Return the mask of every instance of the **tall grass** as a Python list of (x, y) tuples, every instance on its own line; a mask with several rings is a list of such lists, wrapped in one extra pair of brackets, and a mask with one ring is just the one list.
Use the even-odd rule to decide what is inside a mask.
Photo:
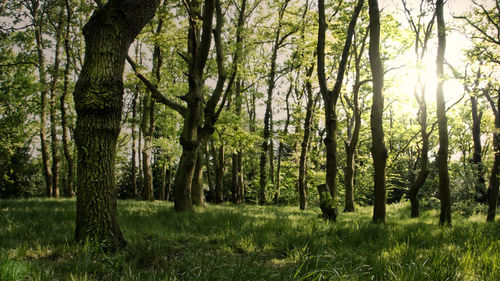
[(119, 201), (119, 219), (122, 230), (129, 244), (124, 250), (112, 254), (104, 253), (92, 245), (77, 245), (72, 242), (74, 228), (75, 200), (32, 199), (28, 200), (1, 200), (0, 205), (0, 280), (381, 280), (500, 280), (500, 226), (499, 222), (486, 224), (482, 216), (476, 215), (465, 218), (457, 215), (453, 219), (454, 227), (438, 227), (436, 211), (424, 211), (419, 219), (408, 219), (409, 206), (405, 204), (389, 205), (386, 225), (371, 224), (371, 208), (359, 208), (356, 214), (341, 214), (337, 223), (331, 223), (320, 218), (318, 209), (314, 207), (307, 211), (300, 211), (294, 207), (257, 206), (249, 205), (238, 206), (227, 204), (197, 209), (195, 213), (175, 213), (172, 205), (160, 202)]

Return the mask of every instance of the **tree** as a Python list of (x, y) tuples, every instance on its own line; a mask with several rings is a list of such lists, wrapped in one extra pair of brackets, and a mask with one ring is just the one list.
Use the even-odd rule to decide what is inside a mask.
[(446, 44), (446, 33), (443, 12), (443, 0), (436, 0), (436, 11), (438, 42), (438, 47), (436, 63), (437, 63), (437, 70), (436, 74), (438, 80), (436, 94), (436, 112), (438, 120), (439, 140), (439, 149), (437, 159), (437, 163), (439, 178), (439, 194), (441, 206), (439, 225), (451, 225), (451, 213), (450, 190), (449, 186), (450, 182), (448, 168), (448, 157), (449, 153), (448, 148), (449, 143), (448, 138), (448, 134), (446, 113), (444, 96), (443, 91), (444, 75), (444, 71), (443, 67)]
[(414, 89), (414, 95), (419, 107), (417, 115), (417, 119), (420, 126), (421, 144), (419, 155), (420, 169), (415, 180), (410, 184), (408, 195), (411, 206), (411, 218), (419, 217), (419, 200), (418, 195), (419, 191), (424, 184), (429, 173), (429, 159), (428, 155), (429, 151), (429, 139), (430, 133), (427, 128), (427, 104), (425, 95), (426, 89), (426, 82), (422, 76), (422, 68), (423, 60), (427, 52), (428, 42), (431, 37), (436, 13), (432, 11), (432, 16), (426, 24), (425, 17), (427, 13), (424, 0), (421, 0), (419, 13), (416, 22), (409, 11), (406, 0), (402, 0), (408, 22), (410, 23), (410, 27), (415, 36), (414, 43), (414, 49), (416, 58), (417, 74), (417, 80)]
[(380, 16), (378, 4), (378, 0), (369, 0), (370, 30), (369, 55), (370, 64), (373, 80), (373, 100), (370, 118), (370, 124), (372, 136), (372, 149), (371, 147), (374, 169), (374, 204), (373, 221), (377, 223), (385, 222), (386, 204), (386, 171), (387, 151), (384, 139), (383, 123), (384, 97), (383, 99), (384, 73), (382, 63), (380, 56)]
[(344, 212), (355, 212), (354, 201), (355, 155), (357, 145), (358, 145), (361, 126), (361, 117), (363, 109), (360, 106), (360, 101), (359, 92), (362, 85), (370, 81), (369, 79), (361, 80), (361, 62), (366, 44), (366, 40), (368, 36), (369, 28), (366, 28), (365, 32), (358, 44), (358, 35), (354, 33), (354, 41), (352, 53), (353, 53), (355, 73), (352, 94), (352, 100), (345, 96), (344, 97), (348, 105), (352, 110), (352, 115), (348, 126), (347, 141), (345, 141), (346, 157), (345, 182), (345, 205)]
[(499, 192), (499, 186), (500, 182), (499, 178), (500, 172), (500, 90), (497, 89), (497, 102), (496, 106), (487, 89), (483, 91), (484, 94), (489, 102), (495, 117), (495, 131), (493, 135), (494, 161), (490, 176), (489, 183), (488, 196), (488, 211), (486, 220), (490, 222), (494, 222), (498, 200)]
[[(266, 108), (264, 118), (263, 141), (261, 146), (260, 165), (260, 178), (259, 183), (260, 187), (259, 192), (259, 204), (264, 205), (267, 201), (266, 196), (267, 176), (266, 167), (267, 157), (269, 157), (271, 163), (274, 156), (272, 152), (272, 143), (271, 139), (272, 127), (272, 109), (273, 93), (276, 81), (276, 68), (279, 49), (283, 46), (283, 44), (287, 37), (291, 35), (294, 31), (282, 35), (284, 24), (283, 18), (285, 14), (288, 5), (290, 1), (289, 0), (285, 0), (279, 4), (278, 15), (278, 24), (275, 31), (272, 48), (271, 52), (272, 52), (270, 60), (270, 67), (267, 78), (267, 93)], [(275, 170), (271, 168), (271, 178)], [(270, 150), (270, 144), (271, 146), (271, 153)]]
[(343, 79), (347, 63), (352, 42), (352, 38), (355, 31), (356, 22), (362, 8), (364, 1), (360, 0), (357, 3), (348, 26), (347, 35), (343, 48), (340, 62), (338, 67), (336, 81), (333, 89), (329, 90), (327, 84), (325, 73), (325, 38), (326, 24), (324, 0), (318, 1), (319, 21), (319, 25), (317, 49), (317, 71), (320, 90), (325, 106), (325, 123), (326, 137), (324, 141), (326, 148), (326, 181), (327, 189), (331, 193), (332, 201), (335, 203), (337, 191), (337, 129), (338, 124), (336, 109), (336, 104), (342, 87)]
[(45, 49), (43, 37), (43, 31), (45, 18), (43, 8), (39, 5), (41, 4), (39, 0), (30, 0), (23, 3), (29, 12), (35, 37), (37, 55), (38, 59), (38, 74), (40, 86), (40, 140), (43, 170), (44, 180), (45, 178), (46, 194), (48, 197), (52, 197), (53, 187), (52, 171), (49, 158), (49, 146), (47, 138), (47, 119), (48, 93), (46, 67), (44, 49)]
[(91, 241), (100, 242), (103, 248), (114, 250), (125, 245), (125, 241), (118, 224), (117, 215), (115, 181), (115, 168), (116, 144), (120, 130), (123, 101), (123, 69), (128, 50), (130, 45), (148, 21), (152, 19), (159, 4), (159, 0), (128, 1), (124, 0), (110, 0), (95, 11), (83, 29), (85, 40), (85, 59), (75, 87), (74, 98), (77, 115), (77, 121), (75, 131), (75, 138), (78, 154), (77, 177), (77, 208), (75, 238), (79, 242)]

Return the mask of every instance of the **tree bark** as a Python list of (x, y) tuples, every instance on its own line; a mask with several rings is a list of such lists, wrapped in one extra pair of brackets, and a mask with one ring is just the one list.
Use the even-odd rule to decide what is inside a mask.
[(347, 35), (342, 52), (337, 74), (336, 81), (333, 89), (329, 90), (327, 85), (325, 71), (325, 43), (326, 21), (325, 15), (324, 0), (319, 0), (318, 4), (319, 18), (319, 25), (317, 49), (318, 77), (320, 89), (325, 105), (325, 126), (326, 136), (324, 140), (327, 160), (326, 167), (326, 184), (332, 198), (333, 208), (336, 208), (335, 203), (337, 192), (337, 122), (336, 105), (342, 86), (345, 71), (349, 55), (349, 51), (351, 47), (357, 19), (361, 11), (364, 1), (358, 0), (354, 11), (348, 26)]
[(63, 9), (60, 10), (59, 16), (59, 20), (57, 24), (55, 33), (56, 41), (52, 79), (50, 85), (50, 107), (49, 111), (50, 115), (50, 127), (51, 141), (52, 163), (52, 197), (58, 198), (60, 193), (58, 184), (59, 182), (59, 149), (57, 133), (56, 120), (56, 101), (57, 95), (56, 91), (59, 78), (60, 56), (61, 35), (63, 26)]
[(51, 165), (49, 159), (49, 146), (47, 143), (47, 107), (48, 103), (47, 98), (48, 94), (47, 79), (45, 67), (44, 45), (42, 35), (42, 17), (39, 5), (39, 1), (31, 1), (31, 6), (29, 6), (31, 16), (33, 20), (33, 23), (38, 62), (39, 82), (41, 87), (40, 96), (40, 140), (42, 160), (44, 180), (45, 180), (46, 196), (51, 198), (53, 191), (53, 185)]
[(203, 79), (203, 73), (208, 56), (211, 42), (211, 37), (215, 0), (205, 0), (203, 9), (201, 29), (199, 25), (200, 20), (197, 18), (201, 10), (201, 2), (193, 0), (189, 3), (188, 7), (190, 16), (189, 21), (188, 42), (189, 64), (188, 79), (189, 89), (187, 95), (183, 97), (187, 105), (186, 111), (184, 115), (184, 123), (180, 141), (182, 148), (182, 153), (178, 170), (175, 179), (173, 188), (175, 193), (175, 208), (178, 212), (183, 211), (192, 210), (191, 188), (199, 149), (202, 141), (198, 135), (198, 129), (203, 125), (204, 113), (204, 105), (202, 89), (204, 84)]
[(476, 202), (483, 203), (487, 203), (486, 188), (486, 181), (484, 175), (484, 167), (482, 159), (482, 155), (481, 134), (481, 124), (482, 112), (478, 112), (478, 102), (477, 98), (474, 94), (470, 99), (471, 103), (471, 110), (473, 122), (472, 130), (473, 142), (473, 156), (472, 160), (474, 172), (476, 180), (475, 187), (475, 198)]
[(437, 77), (436, 104), (437, 108), (436, 110), (438, 122), (439, 138), (439, 149), (437, 159), (437, 163), (439, 179), (439, 195), (441, 204), (439, 225), (451, 225), (451, 208), (449, 180), (448, 165), (448, 149), (449, 144), (445, 103), (443, 91), (444, 75), (444, 71), (443, 67), (446, 44), (446, 36), (443, 12), (443, 0), (436, 0), (436, 12), (438, 35), (438, 47), (436, 63), (437, 63)]
[(207, 180), (209, 188), (209, 192), (207, 197), (207, 201), (212, 202), (216, 201), (215, 200), (215, 188), (212, 179), (212, 171), (210, 163), (210, 158), (208, 146), (207, 142), (204, 146), (205, 163), (207, 174)]
[(159, 3), (159, 0), (128, 1), (110, 0), (93, 14), (83, 29), (86, 44), (84, 63), (75, 87), (74, 96), (77, 119), (75, 131), (75, 140), (78, 152), (77, 183), (77, 208), (75, 238), (78, 242), (95, 241), (103, 248), (113, 250), (123, 247), (126, 243), (118, 224), (117, 215), (115, 177), (115, 168), (116, 144), (120, 130), (123, 101), (123, 75), (124, 65), (129, 46), (145, 25), (154, 15)]
[(167, 164), (167, 157), (164, 151), (163, 156), (163, 160), (161, 176), (161, 183), (160, 196), (160, 200), (165, 201), (166, 195), (165, 197), (166, 184), (167, 178), (166, 180)]
[(387, 152), (384, 139), (383, 122), (383, 118), (384, 100), (383, 96), (384, 76), (383, 68), (380, 56), (380, 17), (378, 4), (378, 0), (369, 0), (370, 30), (369, 55), (370, 64), (373, 80), (373, 102), (371, 110), (370, 123), (372, 138), (372, 154), (374, 169), (374, 204), (373, 221), (377, 223), (384, 223), (386, 210), (386, 170)]
[(203, 207), (204, 205), (205, 207), (205, 198), (204, 194), (202, 178), (203, 168), (203, 154), (201, 150), (199, 148), (198, 153), (197, 160), (194, 173), (192, 187), (192, 200), (194, 205)]
[(306, 72), (306, 83), (305, 88), (307, 96), (306, 114), (304, 122), (304, 131), (302, 140), (301, 145), (301, 151), (299, 161), (298, 192), (299, 190), (299, 208), (304, 211), (307, 207), (307, 165), (307, 158), (310, 139), (311, 128), (312, 124), (314, 105), (314, 100), (311, 81), (310, 81), (314, 68), (314, 64), (308, 68)]
[[(238, 148), (232, 155), (232, 202), (236, 204), (242, 204), (244, 200), (243, 195), (243, 182), (242, 159), (242, 149)], [(235, 99), (235, 114), (241, 118), (242, 104), (241, 81), (239, 78), (235, 89), (236, 96)], [(246, 0), (243, 0), (242, 7), (243, 12), (244, 12)]]
[(289, 2), (289, 0), (285, 0), (283, 4), (279, 7), (278, 25), (275, 31), (275, 35), (273, 43), (270, 65), (269, 75), (268, 73), (267, 92), (266, 109), (264, 119), (263, 141), (261, 146), (260, 165), (260, 178), (259, 183), (260, 187), (259, 192), (259, 204), (264, 205), (267, 201), (266, 196), (267, 174), (266, 170), (267, 162), (267, 156), (272, 157), (274, 156), (269, 153), (269, 148), (271, 140), (272, 120), (272, 107), (273, 93), (275, 85), (276, 68), (278, 51), (282, 43), (281, 31), (283, 23), (283, 17)]
[(137, 197), (138, 193), (137, 180), (137, 165), (136, 161), (137, 149), (137, 135), (136, 131), (137, 111), (137, 104), (139, 93), (139, 88), (140, 87), (136, 86), (132, 103), (132, 114), (131, 135), (132, 139), (131, 160), (131, 165), (133, 193), (134, 197)]
[(497, 105), (495, 106), (494, 102), (486, 90), (484, 92), (489, 102), (494, 113), (495, 119), (495, 131), (493, 135), (494, 161), (489, 181), (488, 198), (488, 205), (487, 222), (495, 222), (496, 207), (497, 208), (499, 192), (499, 188), (500, 180), (499, 182), (500, 168), (500, 90), (497, 90)]
[(72, 9), (69, 3), (69, 0), (65, 0), (66, 14), (66, 26), (64, 42), (64, 46), (66, 61), (64, 72), (64, 76), (63, 89), (60, 99), (61, 120), (62, 134), (62, 141), (64, 154), (67, 164), (67, 171), (66, 196), (72, 197), (75, 195), (74, 188), (74, 162), (70, 146), (70, 138), (68, 130), (66, 107), (66, 98), (68, 94), (69, 76), (70, 72), (71, 60), (70, 33), (71, 27), (72, 13)]

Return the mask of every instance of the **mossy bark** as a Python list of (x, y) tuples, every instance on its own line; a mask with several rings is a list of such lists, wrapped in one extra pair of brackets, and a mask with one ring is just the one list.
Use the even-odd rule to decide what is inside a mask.
[(129, 46), (147, 22), (153, 17), (158, 5), (158, 0), (130, 1), (115, 1), (111, 0), (95, 12), (83, 29), (86, 44), (85, 51), (85, 60), (77, 82), (75, 86), (74, 97), (77, 119), (75, 131), (75, 141), (78, 153), (77, 180), (77, 209), (75, 239), (80, 242), (91, 241), (99, 243), (103, 248), (114, 250), (123, 247), (126, 243), (118, 224), (117, 217), (115, 177), (115, 167), (116, 145), (120, 130), (123, 101), (123, 77), (124, 64)]

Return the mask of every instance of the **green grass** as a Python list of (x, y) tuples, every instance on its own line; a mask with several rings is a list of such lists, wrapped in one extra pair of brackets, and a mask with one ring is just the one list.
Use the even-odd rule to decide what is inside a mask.
[(214, 280), (500, 280), (500, 223), (484, 223), (484, 216), (476, 215), (466, 218), (457, 215), (453, 217), (453, 227), (438, 227), (436, 211), (424, 211), (420, 219), (408, 219), (409, 207), (406, 203), (388, 206), (387, 224), (381, 225), (371, 224), (371, 208), (359, 208), (356, 214), (340, 214), (338, 223), (330, 223), (319, 217), (319, 208), (314, 206), (303, 212), (294, 207), (256, 206), (251, 205), (237, 206), (227, 204), (199, 209), (194, 213), (175, 213), (172, 205), (159, 202), (119, 201), (119, 222), (129, 245), (124, 250), (108, 255), (92, 245), (77, 245), (72, 242), (74, 228), (75, 200), (30, 199), (26, 200), (0, 200), (0, 280)]

